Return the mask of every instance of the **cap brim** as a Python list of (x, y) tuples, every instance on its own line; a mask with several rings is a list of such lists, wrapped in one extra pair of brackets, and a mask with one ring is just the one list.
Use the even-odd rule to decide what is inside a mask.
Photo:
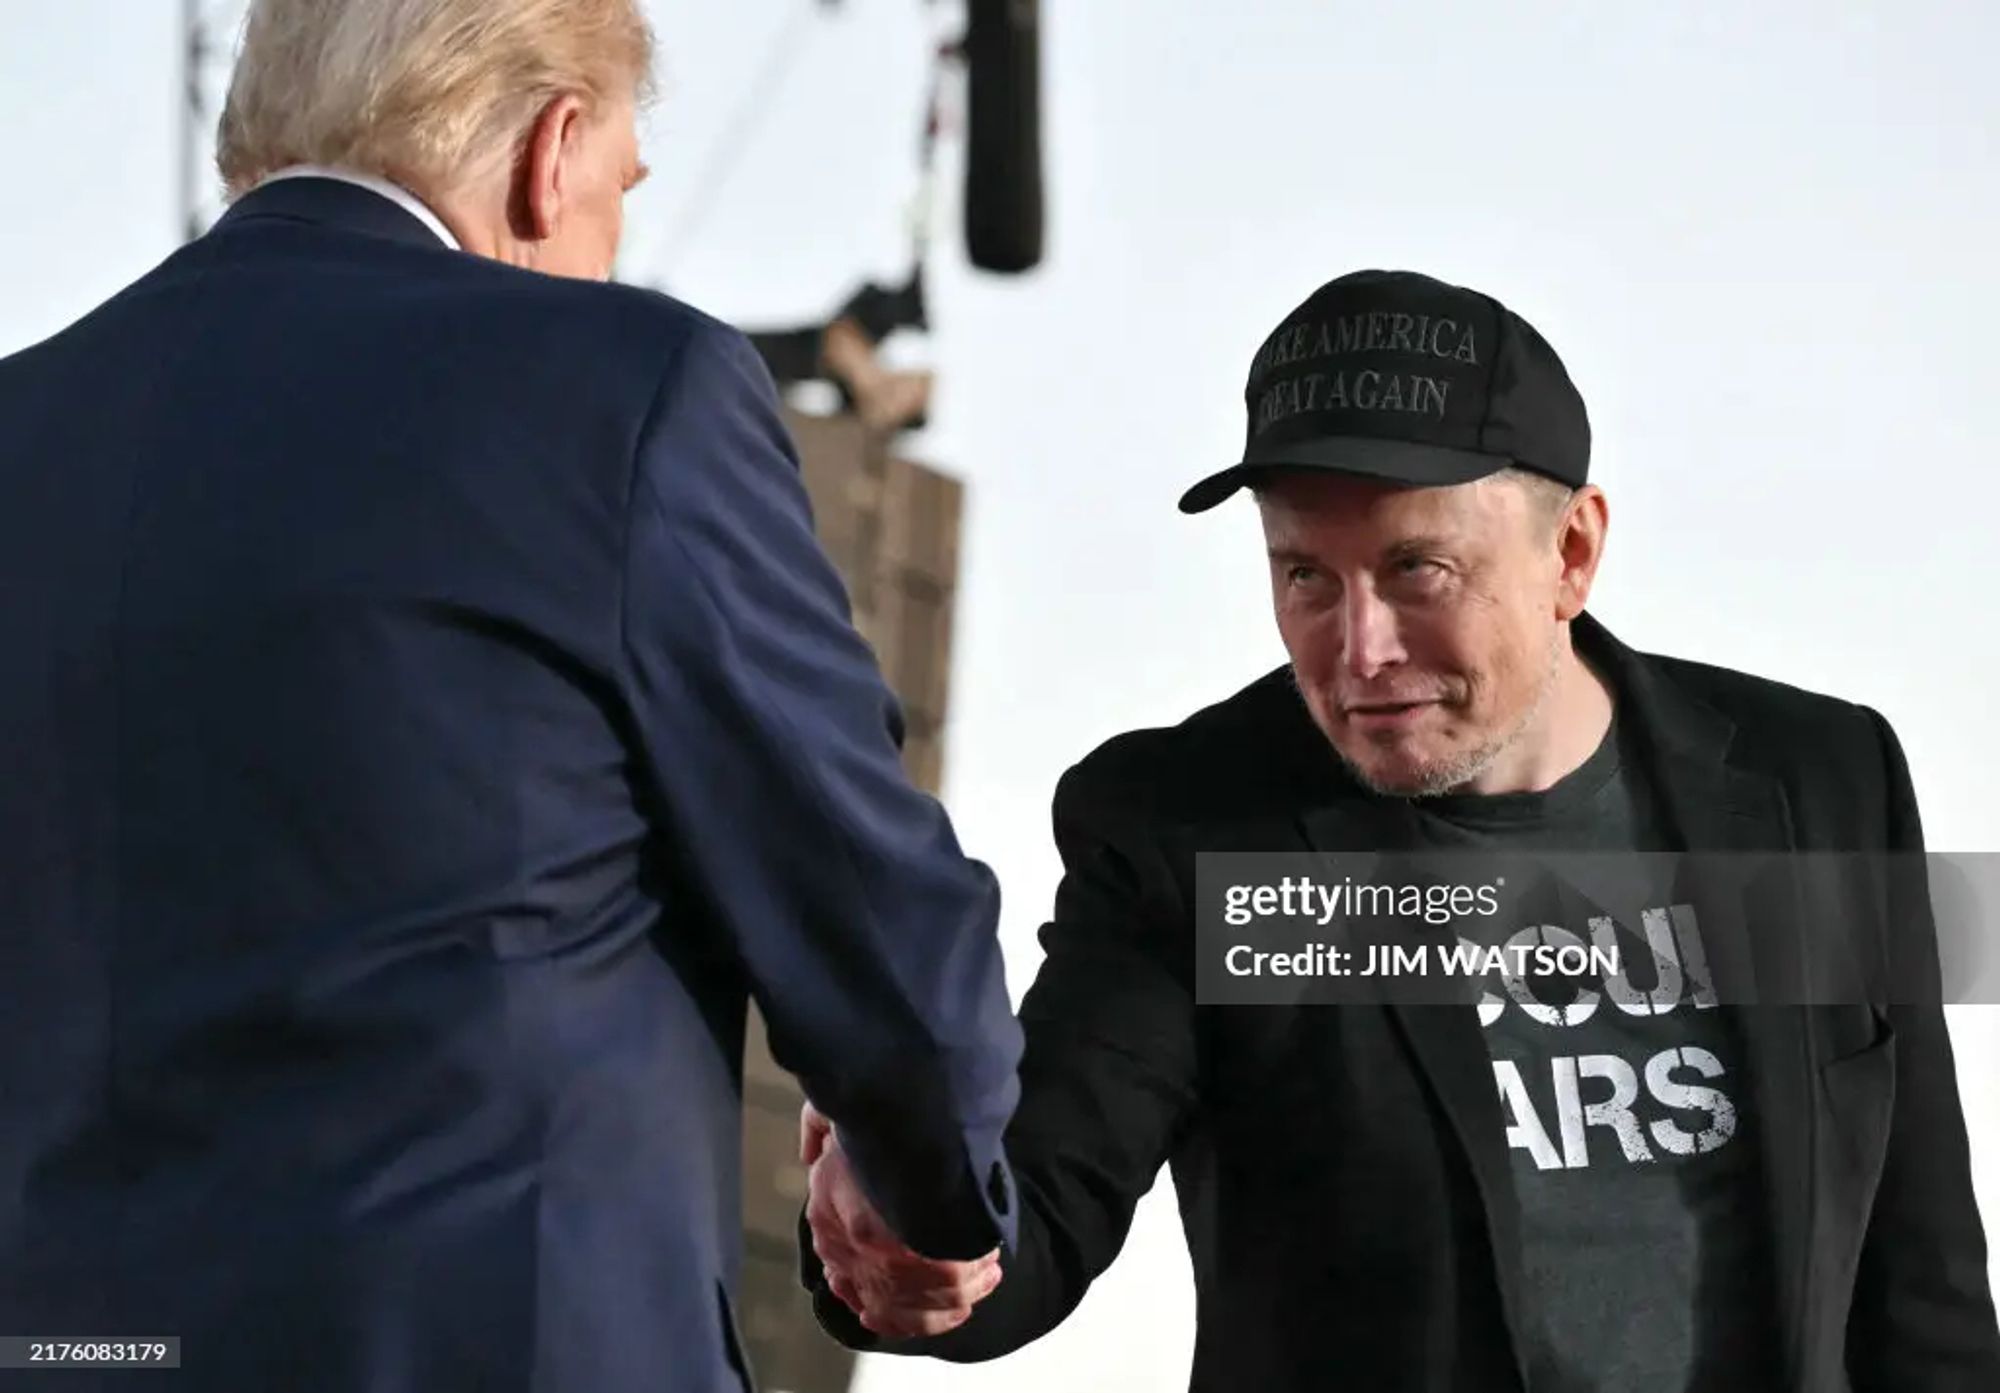
[(1371, 477), (1418, 487), (1434, 487), (1467, 483), (1488, 476), (1514, 463), (1509, 457), (1427, 444), (1359, 437), (1327, 437), (1251, 451), (1243, 461), (1200, 480), (1185, 492), (1178, 504), (1181, 511), (1192, 515), (1216, 506), (1261, 475), (1282, 470), (1309, 470)]

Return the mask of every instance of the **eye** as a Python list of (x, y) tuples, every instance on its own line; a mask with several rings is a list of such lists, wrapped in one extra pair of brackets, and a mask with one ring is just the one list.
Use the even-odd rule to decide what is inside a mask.
[(1285, 576), (1287, 583), (1295, 587), (1301, 587), (1312, 583), (1318, 579), (1320, 574), (1315, 567), (1307, 565), (1293, 565), (1286, 568)]
[(1441, 563), (1431, 558), (1416, 556), (1399, 558), (1393, 565), (1394, 572), (1400, 578), (1429, 581), (1442, 577), (1447, 570)]

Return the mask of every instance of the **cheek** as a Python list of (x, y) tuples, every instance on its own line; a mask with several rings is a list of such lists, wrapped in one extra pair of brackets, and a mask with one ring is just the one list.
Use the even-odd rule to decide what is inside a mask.
[(1341, 650), (1338, 614), (1281, 604), (1275, 613), (1280, 637), (1295, 670), (1304, 681), (1321, 681), (1338, 667)]
[(1528, 625), (1507, 622), (1506, 617), (1496, 615), (1491, 626), (1480, 638), (1480, 645), (1475, 658), (1477, 702), (1484, 708), (1504, 708), (1509, 710), (1532, 694), (1543, 674), (1540, 660), (1547, 649), (1547, 642)]

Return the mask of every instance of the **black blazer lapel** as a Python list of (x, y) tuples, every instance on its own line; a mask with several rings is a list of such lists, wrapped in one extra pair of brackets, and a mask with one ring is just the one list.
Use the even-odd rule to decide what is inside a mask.
[(1704, 936), (1721, 1001), (1748, 1004), (1736, 1012), (1758, 1124), (1784, 1360), (1793, 1385), (1800, 1379), (1815, 1197), (1814, 1075), (1804, 1011), (1799, 1007), (1807, 947), (1795, 902), (1782, 899), (1782, 882), (1761, 877), (1750, 893), (1732, 868), (1741, 865), (1739, 858), (1699, 859), (1701, 852), (1751, 853), (1781, 850), (1790, 834), (1782, 790), (1773, 783), (1719, 764), (1687, 761), (1665, 764), (1661, 776), (1682, 831), (1684, 849), (1698, 854), (1687, 861), (1677, 898), (1700, 905), (1711, 930)]
[[(1792, 1387), (1801, 1378), (1815, 1198), (1815, 1081), (1803, 1003), (1809, 958), (1798, 902), (1788, 894), (1783, 855), (1796, 845), (1785, 790), (1776, 781), (1731, 761), (1735, 726), (1719, 713), (1688, 698), (1586, 616), (1578, 620), (1578, 647), (1605, 670), (1633, 718), (1679, 851), (1692, 853), (1683, 863), (1676, 898), (1703, 905), (1704, 922), (1721, 918), (1704, 937), (1720, 1000), (1759, 1003), (1736, 1013), (1744, 1044), (1750, 1097), (1757, 1109), (1784, 1361)], [(1771, 871), (1748, 882), (1751, 866)]]
[[(1475, 1007), (1415, 1003), (1390, 997), (1384, 1002), (1465, 1155), (1484, 1209), (1498, 1290), (1518, 1365), (1527, 1347), (1527, 1320), (1518, 1283), (1522, 1262), (1519, 1207), (1503, 1139), (1507, 1128)], [(1299, 823), (1309, 845), (1319, 853), (1398, 852), (1418, 846), (1416, 815), (1405, 800), (1356, 794), (1302, 814)]]

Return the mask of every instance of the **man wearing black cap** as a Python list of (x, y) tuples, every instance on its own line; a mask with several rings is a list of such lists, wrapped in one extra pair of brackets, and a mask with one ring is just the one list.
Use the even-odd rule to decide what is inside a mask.
[(1737, 673), (1628, 650), (1584, 611), (1608, 528), (1605, 495), (1589, 481), (1585, 406), (1553, 349), (1528, 323), (1487, 296), (1410, 273), (1360, 272), (1328, 283), (1285, 319), (1254, 358), (1244, 458), (1188, 490), (1180, 507), (1199, 513), (1247, 487), (1258, 500), (1287, 665), (1176, 727), (1118, 736), (1070, 771), (1057, 789), (1054, 824), (1066, 867), (1037, 980), (1023, 1004), (1022, 1104), (1006, 1137), (1021, 1193), (1019, 1247), (973, 1264), (927, 1263), (880, 1236), (826, 1126), (808, 1113), (805, 1151), (814, 1164), (805, 1277), (825, 1328), (852, 1346), (981, 1361), (1018, 1348), (1060, 1323), (1118, 1251), (1138, 1200), (1170, 1164), (1194, 1264), (1200, 1318), (1194, 1390), (1596, 1393), (1994, 1393), (2000, 1352), (1924, 890), (1900, 879), (1869, 930), (1928, 997), (1747, 1004), (1710, 983), (1778, 982), (1808, 954), (1808, 928), (1783, 915), (1704, 939), (1697, 905), (1659, 902), (1645, 919), (1671, 928), (1672, 967), (1554, 1008), (1526, 994), (1462, 1007), (1383, 1001), (1324, 1009), (1203, 1005), (1196, 992), (1195, 859), (1200, 852), (1442, 850), (1621, 853), (1921, 852), (1921, 832), (1907, 767), (1893, 731), (1873, 710)]

